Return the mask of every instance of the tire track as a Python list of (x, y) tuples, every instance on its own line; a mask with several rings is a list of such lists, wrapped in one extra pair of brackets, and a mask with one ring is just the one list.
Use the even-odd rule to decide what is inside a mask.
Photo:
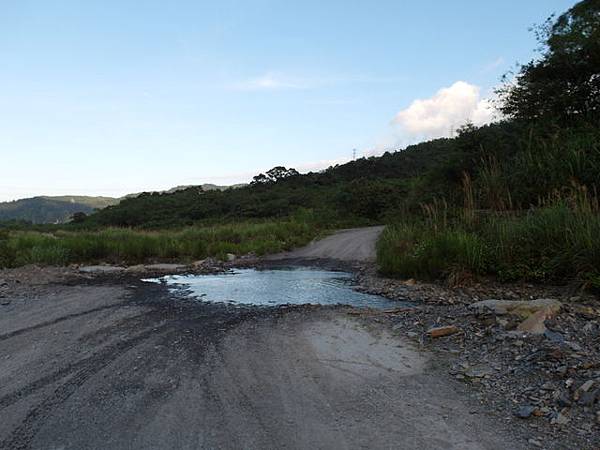
[(113, 362), (125, 353), (149, 338), (154, 334), (164, 331), (171, 323), (167, 323), (159, 327), (153, 327), (126, 341), (121, 341), (109, 346), (85, 359), (81, 360), (37, 381), (22, 389), (0, 399), (0, 407), (5, 408), (38, 390), (75, 372), (75, 376), (56, 388), (52, 394), (30, 410), (19, 426), (15, 428), (7, 439), (0, 443), (0, 448), (9, 450), (30, 448), (31, 443), (37, 433), (53, 410), (63, 403), (92, 376)]
[(120, 302), (115, 304), (107, 305), (76, 313), (69, 314), (50, 321), (44, 322), (24, 328), (0, 335), (0, 341), (2, 341), (30, 332), (61, 323), (62, 322), (98, 312), (123, 306), (128, 302)]
[[(130, 342), (136, 343), (136, 337), (133, 340), (119, 341), (109, 346), (90, 356), (68, 365), (29, 384), (9, 394), (0, 397), (0, 408), (5, 408), (13, 404), (47, 386), (67, 377), (72, 374), (101, 359), (115, 351), (116, 357), (120, 356), (116, 352), (122, 353), (127, 350)], [(106, 330), (101, 330), (95, 333), (106, 332), (118, 333), (120, 329), (127, 329), (131, 327), (130, 322), (135, 319), (141, 322), (143, 318), (150, 316), (152, 312), (127, 320), (123, 320), (118, 327), (113, 325)], [(145, 335), (156, 331), (160, 328), (153, 325), (151, 329), (144, 332)], [(169, 324), (163, 324), (164, 327)]]

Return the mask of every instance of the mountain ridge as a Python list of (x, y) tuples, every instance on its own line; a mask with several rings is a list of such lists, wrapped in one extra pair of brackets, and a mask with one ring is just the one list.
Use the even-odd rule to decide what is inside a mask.
[[(65, 223), (71, 220), (72, 214), (79, 213), (90, 214), (97, 210), (116, 205), (124, 199), (137, 197), (145, 192), (138, 192), (119, 197), (71, 195), (53, 196), (42, 195), (3, 202), (0, 202), (0, 221), (23, 221), (35, 224), (56, 223)], [(147, 191), (152, 193), (157, 192), (161, 194), (172, 193), (198, 186), (206, 191), (215, 190), (224, 190), (243, 186), (243, 183), (230, 186), (222, 186), (208, 183), (200, 185), (177, 186), (163, 191)]]

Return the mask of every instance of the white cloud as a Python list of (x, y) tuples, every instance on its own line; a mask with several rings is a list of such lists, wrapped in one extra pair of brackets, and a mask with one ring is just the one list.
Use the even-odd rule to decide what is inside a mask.
[(481, 125), (491, 122), (494, 117), (494, 112), (491, 106), (490, 99), (481, 97), (479, 87), (463, 81), (457, 81), (452, 86), (441, 89), (430, 98), (414, 100), (409, 107), (399, 112), (394, 118), (392, 123), (403, 138), (411, 141), (451, 136), (453, 130), (470, 121), (477, 125)]
[(276, 90), (297, 89), (312, 89), (337, 85), (372, 84), (385, 84), (398, 83), (406, 80), (399, 77), (378, 77), (370, 75), (360, 74), (316, 74), (301, 76), (296, 75), (294, 76), (280, 72), (270, 71), (256, 77), (234, 82), (226, 86), (228, 89), (242, 91)]
[(283, 74), (273, 73), (270, 72), (258, 77), (235, 83), (229, 86), (234, 90), (247, 91), (270, 90), (297, 89), (305, 89), (309, 87), (308, 83), (305, 81), (284, 76)]
[(503, 57), (499, 57), (492, 61), (486, 64), (482, 67), (481, 72), (484, 73), (492, 72), (501, 67), (505, 65), (505, 60)]

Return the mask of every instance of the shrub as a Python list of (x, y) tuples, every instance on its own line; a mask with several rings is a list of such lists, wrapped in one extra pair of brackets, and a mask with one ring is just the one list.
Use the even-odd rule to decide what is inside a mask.
[(0, 268), (10, 267), (14, 264), (15, 260), (15, 252), (10, 243), (10, 236), (8, 231), (4, 230), (0, 230)]
[(378, 258), (381, 271), (388, 275), (397, 275), (432, 279), (465, 271), (480, 274), (485, 272), (488, 258), (486, 245), (480, 237), (473, 233), (458, 229), (448, 229), (436, 230), (418, 224), (414, 225), (392, 227), (384, 232), (378, 243)]
[(475, 223), (456, 218), (453, 223), (445, 227), (436, 226), (431, 223), (431, 216), (421, 222), (401, 224), (389, 227), (380, 238), (378, 245), (378, 261), (382, 272), (388, 275), (408, 277), (439, 278), (461, 271), (467, 271), (473, 274), (492, 274), (506, 281), (522, 280), (564, 283), (576, 280), (583, 286), (595, 288), (600, 287), (600, 217), (596, 206), (589, 202), (574, 206), (562, 199), (554, 204), (519, 216), (491, 215)]

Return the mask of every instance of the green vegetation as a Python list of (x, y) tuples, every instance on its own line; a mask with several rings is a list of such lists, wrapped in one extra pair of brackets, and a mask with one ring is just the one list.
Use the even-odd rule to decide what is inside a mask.
[(0, 222), (27, 223), (37, 224), (48, 223), (64, 223), (69, 221), (74, 214), (79, 213), (89, 214), (99, 209), (118, 203), (118, 199), (106, 197), (64, 196), (58, 197), (37, 197), (13, 201), (0, 203)]
[(574, 118), (581, 119), (581, 117), (592, 119), (600, 113), (600, 26), (600, 0), (583, 0), (555, 20), (553, 16), (535, 30), (541, 48), (541, 57), (522, 66), (514, 83), (508, 83), (499, 91), (501, 98), (500, 109), (510, 117), (531, 120), (558, 120), (564, 124), (568, 123)]
[[(465, 126), (455, 143), (464, 149), (463, 156), (446, 166), (445, 172), (461, 176), (461, 183), (445, 193), (438, 190), (432, 198), (421, 195), (421, 212), (388, 228), (379, 243), (379, 261), (383, 272), (390, 275), (435, 278), (446, 277), (453, 283), (475, 275), (494, 275), (503, 280), (525, 280), (561, 283), (575, 281), (587, 288), (600, 289), (600, 212), (597, 193), (600, 185), (600, 0), (585, 0), (555, 20), (550, 19), (537, 31), (543, 50), (541, 58), (521, 67), (514, 82), (500, 90), (500, 108), (508, 117), (503, 124), (477, 129)], [(431, 184), (444, 178), (436, 175), (428, 179)]]
[[(97, 210), (118, 204), (122, 199), (110, 197), (76, 196), (42, 196), (0, 203), (0, 226), (13, 226), (32, 224), (62, 224), (71, 221), (76, 214), (80, 218), (75, 222), (82, 222), (85, 217)], [(194, 190), (201, 189), (205, 191), (216, 190), (223, 190), (240, 187), (245, 185), (223, 186), (211, 184), (204, 184), (200, 186), (195, 186)], [(167, 194), (187, 189), (192, 186), (178, 186), (163, 192)], [(133, 198), (139, 195), (134, 193), (126, 196), (125, 198)]]
[(106, 226), (155, 228), (178, 227), (202, 223), (226, 223), (232, 221), (280, 218), (292, 216), (301, 210), (311, 210), (318, 221), (339, 224), (367, 224), (380, 222), (390, 209), (396, 208), (402, 201), (410, 183), (410, 178), (425, 172), (429, 165), (445, 158), (446, 143), (452, 141), (445, 139), (426, 144), (411, 147), (401, 152), (389, 153), (377, 158), (361, 159), (344, 165), (332, 167), (321, 173), (298, 174), (286, 169), (285, 176), (278, 178), (259, 177), (256, 182), (244, 187), (222, 191), (204, 191), (195, 187), (172, 193), (146, 193), (134, 198), (125, 199), (117, 205), (102, 210), (88, 218), (84, 225), (88, 227), (102, 227)]
[(511, 213), (468, 218), (464, 216), (450, 219), (442, 213), (429, 219), (397, 224), (386, 229), (378, 244), (378, 254), (381, 271), (386, 274), (429, 279), (446, 278), (452, 283), (458, 283), (475, 275), (494, 275), (504, 281), (528, 280), (532, 281), (558, 283), (575, 280), (585, 287), (600, 289), (600, 218), (597, 199), (593, 205), (587, 202), (581, 207), (566, 201), (558, 201), (553, 205), (530, 211), (522, 215)]
[(498, 108), (506, 115), (503, 121), (478, 128), (467, 124), (460, 129), (457, 138), (433, 140), (377, 157), (363, 158), (316, 173), (302, 174), (280, 166), (256, 176), (251, 184), (233, 189), (206, 190), (199, 186), (178, 188), (171, 191), (131, 196), (90, 215), (75, 215), (71, 223), (58, 226), (25, 226), (19, 223), (4, 224), (7, 231), (0, 235), (0, 265), (15, 265), (36, 262), (51, 264), (98, 261), (135, 262), (151, 259), (188, 259), (254, 252), (261, 254), (303, 244), (325, 229), (383, 223), (390, 224), (381, 239), (378, 252), (381, 270), (388, 275), (405, 277), (448, 278), (454, 283), (475, 276), (493, 275), (502, 280), (526, 280), (557, 283), (576, 282), (585, 287), (600, 288), (600, 210), (597, 203), (600, 181), (600, 0), (584, 0), (562, 15), (548, 21), (537, 30), (542, 50), (538, 59), (522, 66), (512, 81), (499, 90)]
[(111, 228), (95, 231), (72, 231), (60, 230), (49, 233), (34, 231), (0, 231), (0, 266), (18, 266), (28, 264), (65, 265), (70, 263), (103, 262), (134, 264), (154, 260), (164, 260), (191, 261), (211, 256), (223, 259), (228, 252), (238, 255), (253, 253), (260, 255), (282, 251), (306, 244), (318, 234), (319, 230), (308, 222), (297, 219), (292, 221), (235, 224), (209, 227), (188, 227), (177, 230), (148, 231)]

